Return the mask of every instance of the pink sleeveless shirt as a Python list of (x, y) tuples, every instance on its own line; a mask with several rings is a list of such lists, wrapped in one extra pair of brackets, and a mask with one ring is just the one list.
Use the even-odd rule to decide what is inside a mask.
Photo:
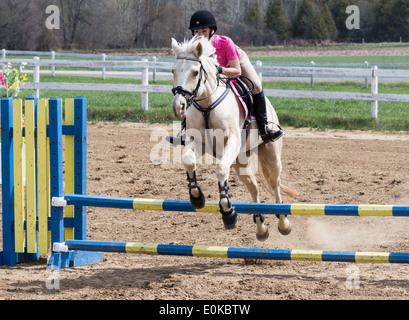
[(217, 59), (219, 63), (222, 67), (228, 67), (229, 65), (229, 61), (233, 61), (239, 57), (239, 54), (235, 45), (233, 41), (228, 37), (216, 35), (213, 35), (212, 39), (213, 43), (214, 48), (215, 47), (216, 51)]

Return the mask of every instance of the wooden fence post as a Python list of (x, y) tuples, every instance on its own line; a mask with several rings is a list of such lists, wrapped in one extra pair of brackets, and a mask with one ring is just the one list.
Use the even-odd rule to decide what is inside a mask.
[[(378, 94), (378, 79), (377, 72), (378, 68), (377, 66), (373, 66), (372, 73), (372, 77), (371, 92), (374, 96), (374, 94)], [(371, 119), (373, 120), (377, 120), (378, 114), (378, 101), (376, 100), (372, 100), (371, 105)]]
[[(366, 61), (364, 63), (364, 68), (367, 69), (369, 68), (369, 63), (370, 62)], [(365, 88), (368, 88), (368, 78), (366, 75), (365, 80)]]
[[(102, 79), (104, 80), (106, 79), (105, 72), (106, 69), (103, 67), (102, 70)], [(106, 61), (106, 54), (103, 53), (102, 56), (102, 61)]]
[[(154, 68), (153, 71), (153, 83), (156, 83), (156, 68)], [(156, 63), (157, 61), (157, 57), (155, 56), (152, 58), (154, 60), (152, 61)]]
[[(2, 49), (2, 59), (6, 59), (6, 49)], [(5, 71), (5, 66), (3, 63), (2, 69), (2, 73), (6, 72)]]
[(36, 57), (33, 57), (34, 63), (35, 64), (33, 68), (33, 80), (34, 88), (33, 95), (39, 98), (39, 92), (38, 85), (40, 82), (40, 67), (38, 63), (39, 63), (40, 59), (37, 55)]
[[(142, 85), (144, 86), (148, 86), (149, 84), (149, 71), (148, 67), (143, 67), (142, 72)], [(142, 92), (142, 98), (141, 105), (142, 109), (144, 112), (148, 111), (148, 100), (149, 102), (148, 96), (148, 92)], [(146, 63), (148, 63), (148, 60), (146, 59), (141, 60)]]
[[(310, 86), (313, 87), (314, 83), (314, 72), (312, 72), (311, 75), (310, 82)], [(313, 61), (311, 61), (310, 64), (313, 69), (315, 66), (315, 62)]]
[[(262, 67), (262, 63), (259, 59), (256, 63), (257, 68), (258, 67)], [(261, 83), (262, 82), (263, 82), (262, 76), (262, 72), (259, 72), (258, 75)]]
[[(55, 75), (55, 66), (53, 66), (55, 65), (51, 66), (51, 75), (54, 79)], [(53, 60), (54, 62), (55, 58), (55, 51), (52, 51), (51, 54), (51, 60)]]

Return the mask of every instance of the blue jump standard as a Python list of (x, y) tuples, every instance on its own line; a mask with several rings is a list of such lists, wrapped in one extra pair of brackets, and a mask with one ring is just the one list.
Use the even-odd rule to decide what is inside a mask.
[[(266, 203), (245, 203), (237, 202), (233, 204), (237, 213), (258, 214), (300, 215), (316, 215), (339, 216), (409, 216), (409, 206), (397, 205), (338, 205), (306, 204), (288, 204)], [(194, 209), (189, 201), (128, 198), (105, 197), (97, 196), (67, 194), (64, 198), (69, 205), (117, 208), (123, 209), (146, 210), (172, 211), (181, 212), (202, 212), (219, 213), (219, 204), (216, 202), (208, 202), (204, 208), (199, 210)]]

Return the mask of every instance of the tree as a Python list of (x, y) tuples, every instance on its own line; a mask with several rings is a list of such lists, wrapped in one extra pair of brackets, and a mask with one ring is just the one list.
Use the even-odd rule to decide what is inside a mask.
[(311, 25), (314, 18), (315, 12), (315, 0), (303, 0), (300, 6), (295, 20), (293, 26), (293, 36), (298, 37), (311, 38)]
[(263, 23), (263, 14), (261, 8), (260, 0), (254, 0), (250, 6), (248, 10), (244, 16), (244, 22), (254, 27), (258, 28), (262, 27)]
[(375, 5), (376, 19), (376, 23), (374, 29), (375, 36), (378, 41), (398, 41), (400, 36), (408, 38), (409, 36), (408, 30), (409, 8), (409, 4), (407, 0), (383, 0), (385, 1), (380, 1)]
[(318, 9), (316, 14), (322, 16), (322, 17), (324, 24), (326, 33), (326, 37), (323, 39), (319, 39), (322, 40), (335, 40), (338, 34), (337, 28), (334, 20), (328, 5), (325, 1), (323, 1), (318, 4), (317, 9)]
[(262, 33), (264, 20), (263, 15), (261, 8), (260, 0), (253, 0), (248, 10), (245, 14), (243, 20), (247, 24), (248, 28), (246, 37), (249, 37), (251, 43), (257, 45), (263, 45), (263, 35)]
[[(332, 15), (336, 28), (338, 31), (338, 36), (343, 39), (347, 37), (349, 31), (346, 27), (345, 22), (348, 16), (346, 13), (346, 8), (350, 5), (356, 4), (356, 1), (352, 0), (329, 0), (328, 2), (328, 6)], [(357, 7), (361, 8), (359, 5)]]
[(376, 41), (376, 31), (375, 33), (376, 25), (376, 19), (377, 14), (376, 12), (377, 0), (358, 0), (355, 4), (359, 8), (359, 12), (360, 20), (359, 29), (347, 30), (345, 26), (341, 29), (337, 29), (340, 31), (340, 37), (346, 40), (359, 41), (359, 43), (363, 39), (367, 41)]
[(398, 36), (403, 37), (404, 41), (408, 41), (409, 37), (409, 2), (406, 0), (396, 0), (393, 7), (392, 12), (393, 16), (395, 17), (394, 22), (394, 32), (395, 32), (394, 36)]
[(337, 35), (337, 29), (328, 5), (324, 0), (303, 0), (294, 25), (294, 36), (303, 37), (308, 39), (321, 40), (335, 39)]
[(269, 4), (266, 12), (265, 19), (266, 29), (275, 31), (281, 41), (285, 39), (289, 36), (289, 21), (286, 14), (282, 0), (272, 0)]
[(33, 0), (24, 1), (14, 0), (1, 0), (0, 19), (0, 42), (1, 48), (4, 48), (14, 50), (32, 50), (36, 48), (37, 39), (41, 33), (42, 18), (42, 14), (38, 10), (37, 2)]
[(63, 32), (63, 36), (64, 46), (65, 49), (71, 49), (73, 45), (77, 30), (81, 22), (82, 23), (87, 23), (86, 18), (89, 14), (86, 10), (86, 0), (60, 0), (59, 4), (61, 15), (61, 24)]

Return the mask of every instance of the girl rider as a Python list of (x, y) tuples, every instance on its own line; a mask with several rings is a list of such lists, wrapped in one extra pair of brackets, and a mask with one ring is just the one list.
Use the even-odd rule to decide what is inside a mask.
[[(217, 59), (220, 66), (219, 73), (229, 77), (243, 75), (247, 77), (253, 82), (254, 86), (253, 93), (254, 113), (262, 140), (266, 143), (277, 140), (285, 134), (281, 129), (276, 131), (271, 130), (268, 125), (265, 98), (261, 82), (256, 72), (247, 55), (243, 50), (236, 46), (230, 38), (223, 36), (216, 35), (217, 27), (216, 19), (210, 11), (205, 10), (201, 10), (194, 13), (191, 18), (189, 28), (194, 36), (202, 36), (211, 40), (216, 50)], [(173, 137), (168, 137), (171, 144), (174, 141)]]

